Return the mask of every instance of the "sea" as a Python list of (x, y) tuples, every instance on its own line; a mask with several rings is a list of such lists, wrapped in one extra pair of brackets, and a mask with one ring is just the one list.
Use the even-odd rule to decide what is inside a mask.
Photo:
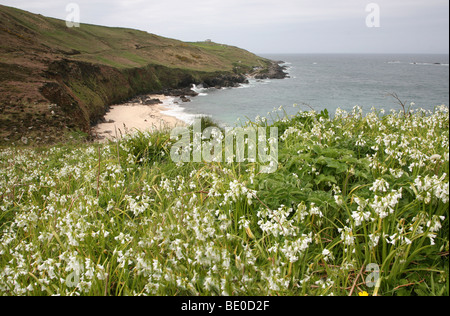
[(387, 111), (402, 109), (398, 101), (391, 94), (395, 94), (408, 108), (415, 109), (435, 110), (436, 106), (444, 105), (449, 106), (449, 55), (383, 55), (333, 54), (281, 54), (279, 55), (260, 55), (273, 60), (282, 61), (290, 78), (260, 80), (250, 79), (248, 84), (243, 84), (236, 88), (206, 89), (200, 86), (192, 86), (199, 96), (191, 98), (191, 102), (179, 103), (167, 112), (189, 123), (199, 116), (208, 116), (224, 126), (239, 126), (246, 121), (253, 120), (259, 116), (274, 119), (302, 111), (314, 110), (318, 112), (327, 109), (332, 116), (338, 108), (349, 112), (358, 105), (366, 114), (373, 108)]

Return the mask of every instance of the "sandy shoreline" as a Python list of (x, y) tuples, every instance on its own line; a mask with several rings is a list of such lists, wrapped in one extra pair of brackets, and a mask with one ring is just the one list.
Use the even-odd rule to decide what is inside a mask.
[(187, 123), (173, 116), (168, 115), (163, 112), (170, 110), (170, 105), (173, 105), (175, 98), (162, 95), (148, 95), (148, 99), (158, 99), (162, 101), (162, 104), (148, 105), (144, 105), (140, 103), (129, 103), (111, 106), (109, 112), (104, 116), (106, 123), (101, 123), (93, 128), (93, 133), (100, 142), (114, 139), (123, 135), (135, 132), (138, 130), (143, 131), (152, 131), (164, 129), (170, 129), (179, 126), (185, 126)]

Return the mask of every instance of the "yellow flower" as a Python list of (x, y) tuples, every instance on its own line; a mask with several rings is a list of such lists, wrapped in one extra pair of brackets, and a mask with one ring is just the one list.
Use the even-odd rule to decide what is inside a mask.
[(361, 292), (360, 291), (359, 296), (369, 296), (368, 292), (364, 291), (365, 292)]

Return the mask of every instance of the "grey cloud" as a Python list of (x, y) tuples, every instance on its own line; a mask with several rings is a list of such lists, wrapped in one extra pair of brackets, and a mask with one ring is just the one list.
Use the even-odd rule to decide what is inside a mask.
[[(95, 24), (135, 28), (168, 37), (189, 41), (196, 41), (211, 38), (216, 41), (239, 46), (258, 53), (271, 52), (377, 52), (412, 52), (425, 52), (448, 53), (448, 0), (338, 0), (226, 0), (161, 0), (102, 0), (98, 1), (86, 0), (72, 0), (81, 6), (81, 22)], [(9, 5), (45, 15), (65, 19), (65, 4), (70, 3), (57, 0), (30, 1), (0, 0), (1, 4)], [(381, 9), (381, 27), (377, 29), (368, 29), (365, 25), (366, 15), (365, 6), (371, 2), (377, 3)]]

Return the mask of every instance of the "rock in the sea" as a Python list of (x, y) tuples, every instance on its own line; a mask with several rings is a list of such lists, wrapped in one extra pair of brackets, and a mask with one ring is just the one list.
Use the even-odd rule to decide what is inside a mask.
[(240, 84), (244, 83), (248, 83), (248, 80), (244, 75), (240, 74), (224, 74), (211, 78), (206, 79), (202, 82), (203, 88), (214, 87), (218, 89), (219, 89), (223, 87), (238, 87)]
[(181, 96), (180, 98), (182, 102), (191, 102), (191, 100), (185, 96)]
[(189, 88), (170, 89), (167, 89), (159, 92), (156, 94), (163, 94), (167, 96), (173, 96), (177, 97), (186, 96), (197, 96), (198, 94), (198, 93), (194, 91), (189, 87)]
[(147, 99), (141, 104), (146, 105), (151, 105), (162, 104), (161, 100), (159, 99)]
[(279, 61), (275, 62), (274, 62), (267, 68), (269, 69), (256, 69), (254, 73), (252, 73), (255, 79), (284, 79), (288, 77), (288, 73), (285, 70), (288, 68), (285, 66), (280, 66), (285, 62)]

